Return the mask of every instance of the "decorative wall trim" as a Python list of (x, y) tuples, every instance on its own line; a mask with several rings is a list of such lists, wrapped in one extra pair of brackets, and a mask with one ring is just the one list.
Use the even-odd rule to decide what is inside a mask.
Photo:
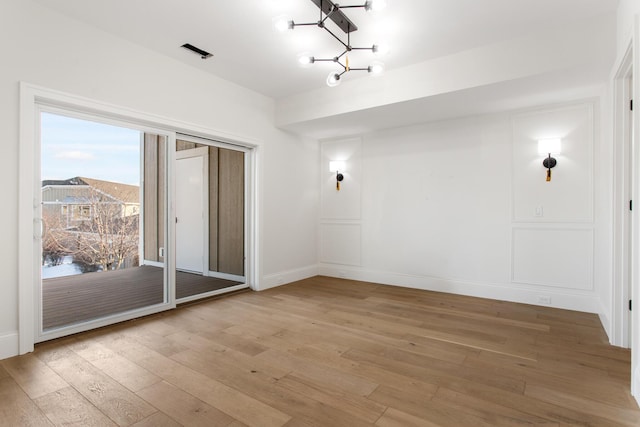
[(19, 355), (19, 336), (17, 331), (13, 333), (6, 334), (4, 335), (0, 335), (0, 360)]
[[(594, 154), (596, 124), (594, 113), (597, 103), (596, 99), (588, 99), (582, 101), (540, 108), (518, 113), (511, 116), (511, 145), (513, 165), (520, 164), (519, 169), (512, 169), (512, 175), (511, 214), (513, 223), (556, 223), (579, 224), (592, 224), (595, 216)], [(584, 109), (586, 120), (584, 127), (586, 132), (585, 139), (581, 142), (584, 146), (582, 154), (586, 157), (584, 166), (586, 173), (588, 193), (586, 202), (588, 206), (584, 216), (579, 215), (569, 218), (550, 218), (546, 216), (534, 217), (532, 211), (525, 216), (518, 215), (518, 200), (517, 193), (519, 192), (517, 176), (523, 176), (530, 173), (529, 163), (523, 164), (517, 161), (518, 154), (522, 154), (521, 150), (528, 153), (522, 142), (531, 143), (533, 148), (535, 140), (534, 134), (527, 134), (526, 138), (520, 134), (519, 121), (536, 118), (536, 116), (551, 116), (565, 112)], [(533, 157), (525, 156), (527, 161), (531, 161), (535, 166), (535, 176), (530, 178), (544, 181), (544, 170), (541, 164), (543, 160), (535, 148)], [(535, 133), (536, 138), (549, 135), (541, 131), (548, 127), (555, 128), (548, 120), (555, 121), (550, 117), (540, 118), (540, 124)], [(559, 157), (559, 162), (566, 168), (568, 164), (575, 164), (575, 160), (562, 153)], [(578, 154), (578, 146), (574, 144), (574, 154)], [(574, 190), (578, 188), (574, 182)], [(554, 131), (558, 132), (562, 126)], [(575, 169), (570, 173), (576, 173)]]
[(290, 283), (308, 278), (313, 277), (318, 275), (318, 265), (312, 265), (300, 268), (263, 276), (259, 289), (255, 289), (259, 291), (265, 290)]
[[(325, 221), (360, 220), (362, 213), (361, 209), (362, 185), (362, 139), (357, 137), (327, 141), (323, 141), (320, 145), (320, 204), (319, 219)], [(329, 170), (330, 161), (344, 161), (346, 170), (340, 171), (344, 177), (340, 191), (336, 191), (336, 173)]]
[[(523, 225), (512, 226), (511, 251), (511, 281), (515, 284), (519, 284), (548, 287), (571, 290), (592, 291), (594, 288), (594, 263), (595, 233), (593, 227), (563, 225), (554, 227), (548, 224), (543, 225), (533, 224)], [(516, 237), (519, 232), (549, 232), (558, 234), (558, 238), (548, 243), (552, 246), (554, 241), (562, 241), (561, 233), (578, 233), (582, 232), (587, 234), (587, 238), (589, 242), (586, 258), (584, 261), (587, 265), (587, 274), (585, 286), (581, 287), (571, 286), (565, 286), (560, 283), (553, 283), (552, 278), (554, 274), (553, 270), (549, 271), (550, 280), (546, 282), (530, 280), (519, 280), (516, 268), (516, 257), (519, 249), (516, 243)], [(540, 251), (545, 249), (541, 246)]]
[(357, 266), (361, 266), (362, 250), (362, 228), (359, 222), (346, 223), (344, 222), (322, 222), (319, 227), (320, 231), (320, 262), (332, 264)]
[(372, 270), (327, 264), (319, 264), (318, 273), (325, 276), (350, 279), (403, 287), (492, 299), (535, 305), (543, 305), (538, 301), (541, 296), (550, 297), (552, 302), (551, 307), (594, 313), (601, 313), (601, 304), (599, 298), (594, 293), (577, 290), (572, 292), (570, 290), (553, 288), (539, 288), (520, 286), (516, 287), (511, 284), (486, 283), (428, 276), (411, 275), (400, 273)]

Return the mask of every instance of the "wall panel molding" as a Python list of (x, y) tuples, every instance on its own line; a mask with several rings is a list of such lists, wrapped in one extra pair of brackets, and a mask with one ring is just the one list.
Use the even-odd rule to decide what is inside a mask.
[(512, 233), (512, 254), (511, 279), (513, 283), (571, 290), (592, 291), (594, 287), (594, 228), (562, 227), (553, 227), (532, 225), (526, 226), (513, 226)]
[[(512, 115), (512, 221), (530, 223), (592, 223), (594, 218), (594, 164), (593, 160), (595, 127), (594, 114), (594, 102), (584, 102), (575, 104), (553, 107)], [(546, 173), (542, 163), (545, 156), (537, 152), (537, 140), (547, 138), (562, 138), (562, 153), (553, 156), (557, 159), (557, 166), (552, 169), (552, 178), (550, 182), (545, 181)]]
[(337, 222), (333, 223), (325, 222), (320, 225), (320, 262), (354, 266), (360, 266), (362, 261), (361, 256), (362, 251), (361, 244), (362, 238), (361, 234), (362, 232), (360, 223), (343, 223)]
[[(320, 218), (324, 220), (357, 220), (361, 218), (362, 157), (362, 141), (359, 137), (333, 141), (326, 141), (321, 144), (321, 153), (320, 172), (321, 176), (320, 189), (321, 201)], [(344, 176), (340, 191), (336, 191), (336, 173), (329, 170), (329, 161), (343, 161), (346, 169), (340, 172)]]
[[(321, 199), (319, 229), (319, 262), (331, 263), (339, 265), (360, 266), (362, 262), (362, 145), (362, 138), (347, 138), (338, 140), (326, 141), (321, 143), (320, 158), (321, 186), (320, 191)], [(343, 161), (346, 168), (341, 172), (345, 178), (340, 184), (340, 191), (336, 187), (336, 173), (329, 170), (330, 161)]]

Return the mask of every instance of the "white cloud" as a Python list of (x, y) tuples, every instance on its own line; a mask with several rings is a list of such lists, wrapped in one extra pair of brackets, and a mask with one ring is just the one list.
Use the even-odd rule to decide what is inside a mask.
[(96, 157), (91, 153), (79, 151), (66, 151), (58, 153), (53, 156), (58, 159), (77, 160), (92, 160)]

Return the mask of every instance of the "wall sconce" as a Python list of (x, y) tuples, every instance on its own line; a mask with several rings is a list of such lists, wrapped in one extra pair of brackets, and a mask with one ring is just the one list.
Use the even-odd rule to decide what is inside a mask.
[(336, 172), (336, 190), (340, 192), (340, 182), (344, 180), (344, 175), (338, 171), (343, 170), (344, 172), (345, 166), (345, 162), (341, 161), (331, 161), (330, 160), (329, 165), (330, 172)]
[(561, 151), (561, 139), (557, 138), (549, 139), (538, 140), (538, 154), (546, 154), (549, 156), (543, 160), (543, 165), (547, 170), (546, 180), (547, 182), (551, 180), (551, 169), (556, 166), (557, 162), (555, 158), (550, 155), (555, 154), (559, 154)]

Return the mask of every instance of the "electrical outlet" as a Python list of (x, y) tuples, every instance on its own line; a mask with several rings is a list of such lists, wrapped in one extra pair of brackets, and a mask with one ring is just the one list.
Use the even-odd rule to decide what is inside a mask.
[(535, 217), (543, 217), (544, 213), (543, 206), (536, 206), (535, 211)]
[(551, 305), (551, 297), (549, 296), (538, 296), (538, 303), (541, 304), (547, 305)]

